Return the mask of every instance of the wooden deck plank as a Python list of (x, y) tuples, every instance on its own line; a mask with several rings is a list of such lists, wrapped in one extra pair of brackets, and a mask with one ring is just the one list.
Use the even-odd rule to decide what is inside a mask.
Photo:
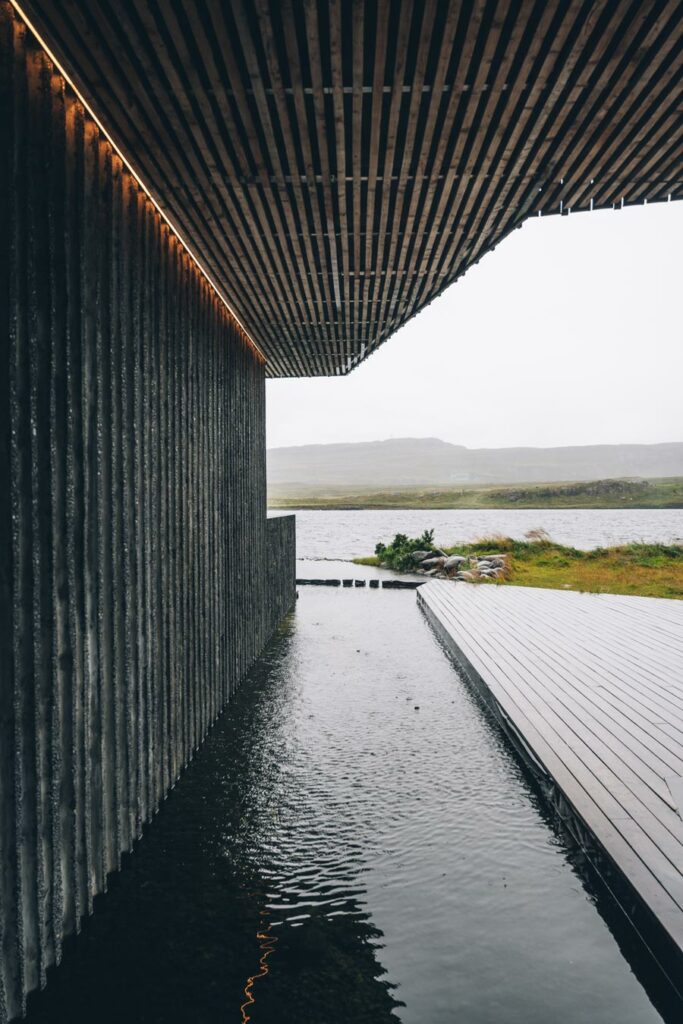
[[(582, 674), (573, 676), (567, 674), (566, 659), (572, 653), (568, 650), (563, 650), (561, 659), (546, 658), (544, 651), (540, 649), (534, 650), (530, 643), (537, 628), (534, 623), (512, 615), (512, 609), (508, 609), (508, 614), (504, 623), (489, 621), (487, 626), (494, 630), (500, 628), (505, 629), (505, 623), (510, 621), (516, 626), (517, 632), (508, 641), (513, 651), (519, 639), (520, 630), (525, 634), (526, 644), (523, 655), (527, 660), (532, 656), (538, 656), (547, 663), (550, 672), (547, 678), (552, 679), (557, 672), (565, 681), (565, 692), (568, 684), (588, 695), (593, 703), (604, 706), (608, 714), (622, 717), (637, 734), (647, 733), (647, 738), (639, 737), (645, 749), (649, 749), (672, 769), (679, 770), (683, 765), (680, 746), (661, 737), (657, 724), (661, 719), (652, 719), (652, 729), (644, 729), (642, 713), (640, 718), (627, 715), (632, 706), (627, 703), (628, 691), (616, 688), (616, 698), (611, 702), (605, 699), (600, 690), (604, 688), (604, 677), (594, 671), (593, 666), (578, 663)], [(646, 747), (648, 742), (652, 742), (656, 749)], [(485, 611), (479, 610), (480, 622)], [(660, 777), (664, 778), (666, 773), (662, 772)], [(593, 683), (592, 689), (587, 685)]]
[[(662, 713), (666, 712), (670, 722), (676, 710), (669, 701), (669, 708), (659, 694), (650, 699), (648, 685), (641, 676), (642, 685), (634, 695), (629, 678), (625, 680), (608, 662), (603, 661), (604, 667), (591, 664), (591, 655), (580, 651), (575, 654), (575, 667), (581, 667), (581, 675), (572, 674), (566, 666), (566, 655), (573, 656), (572, 648), (562, 643), (554, 636), (553, 646), (542, 646), (546, 637), (536, 624), (526, 621), (511, 611), (504, 624), (510, 623), (523, 631), (528, 645), (546, 663), (553, 673), (559, 672), (560, 677), (599, 706), (604, 704), (608, 713), (624, 719), (628, 728), (648, 734), (642, 741), (646, 748), (649, 741), (665, 749), (655, 752), (667, 763), (666, 753), (677, 761), (676, 769), (680, 770), (683, 766), (683, 759), (679, 756), (683, 747), (663, 741), (657, 730), (662, 721)], [(611, 701), (606, 699), (604, 693), (614, 694)]]
[[(681, 774), (682, 761), (667, 750), (657, 751), (649, 734), (639, 733), (637, 723), (633, 723), (630, 731), (612, 723), (600, 706), (591, 706), (590, 701), (581, 702), (576, 699), (577, 691), (572, 689), (572, 678), (568, 676), (564, 665), (542, 662), (540, 666), (535, 664), (534, 658), (538, 659), (539, 652), (529, 650), (528, 655), (523, 652), (521, 657), (526, 659), (526, 667), (532, 670), (528, 680), (536, 693), (540, 705), (546, 705), (550, 702), (553, 714), (559, 713), (569, 733), (575, 731), (575, 718), (580, 729), (579, 740), (583, 731), (591, 733), (607, 764), (620, 770), (622, 766), (642, 777), (648, 774), (651, 767), (658, 767), (658, 775), (662, 782), (658, 792), (666, 802), (669, 798), (662, 781), (674, 770), (677, 774)], [(509, 649), (514, 650), (516, 636), (509, 635), (502, 629), (501, 634)], [(683, 824), (678, 819), (675, 823), (677, 833), (683, 829)], [(662, 758), (657, 766), (652, 756)], [(520, 623), (518, 628), (523, 628), (524, 623)]]
[[(506, 649), (498, 666), (511, 678), (527, 686), (547, 728), (566, 744), (596, 778), (604, 782), (609, 792), (618, 799), (621, 808), (626, 810), (641, 822), (646, 822), (648, 834), (657, 838), (659, 847), (668, 859), (675, 863), (683, 859), (683, 824), (672, 806), (669, 791), (659, 793), (660, 801), (654, 801), (655, 815), (635, 773), (626, 761), (609, 756), (611, 751), (590, 727), (590, 721), (576, 720), (569, 707), (558, 702), (548, 688), (553, 676), (541, 678), (536, 670), (523, 677), (524, 666), (516, 664)], [(678, 887), (675, 896), (683, 907), (683, 889), (679, 892)], [(503, 636), (503, 641), (509, 648), (515, 641)], [(527, 667), (534, 665), (530, 658)]]
[(674, 793), (683, 774), (683, 602), (510, 587), (478, 586), (435, 580), (418, 590), (418, 599), (469, 676), (482, 686), (504, 721), (630, 885), (679, 953), (683, 956), (683, 820)]

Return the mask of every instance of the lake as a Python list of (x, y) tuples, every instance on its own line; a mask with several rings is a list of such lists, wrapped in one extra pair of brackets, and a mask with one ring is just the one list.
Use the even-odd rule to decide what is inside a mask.
[(309, 560), (326, 559), (345, 560), (372, 554), (378, 541), (388, 542), (399, 532), (412, 536), (420, 535), (425, 529), (434, 529), (436, 543), (445, 546), (471, 541), (485, 535), (502, 534), (522, 539), (528, 530), (542, 526), (556, 542), (583, 549), (640, 541), (668, 543), (676, 541), (683, 543), (683, 509), (649, 510), (638, 509), (594, 510), (451, 510), (287, 510), (273, 510), (270, 515), (295, 514), (297, 518), (297, 558)]

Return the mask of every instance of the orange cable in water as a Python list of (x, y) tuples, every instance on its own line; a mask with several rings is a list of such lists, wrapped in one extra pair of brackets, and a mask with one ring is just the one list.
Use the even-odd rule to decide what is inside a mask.
[[(278, 937), (268, 935), (272, 927), (269, 921), (265, 930), (259, 929), (256, 934), (262, 954), (259, 959), (259, 971), (248, 978), (244, 989), (245, 1001), (241, 1006), (242, 1024), (248, 1024), (252, 1017), (247, 1011), (248, 1007), (255, 1004), (253, 989), (255, 981), (269, 974), (269, 967), (266, 960), (274, 950)], [(267, 910), (260, 910), (260, 916), (267, 916)]]

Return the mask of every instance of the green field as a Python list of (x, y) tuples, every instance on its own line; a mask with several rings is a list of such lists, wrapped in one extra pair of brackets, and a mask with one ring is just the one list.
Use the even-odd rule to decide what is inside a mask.
[[(521, 541), (506, 537), (489, 537), (469, 544), (443, 548), (446, 553), (480, 557), (497, 552), (507, 552), (509, 569), (504, 579), (493, 581), (478, 581), (470, 585), (511, 585), (593, 592), (683, 599), (683, 545), (644, 544), (638, 543), (585, 551), (557, 544), (548, 539), (539, 541)], [(357, 563), (370, 565), (391, 564), (391, 552), (388, 561), (375, 556), (353, 559)]]
[(316, 492), (314, 487), (300, 488), (297, 493), (269, 493), (269, 506), (273, 508), (327, 509), (458, 509), (629, 508), (683, 508), (683, 476), (657, 479), (607, 480), (584, 482), (484, 486), (480, 485), (462, 485), (439, 488), (411, 487), (375, 491), (365, 490)]

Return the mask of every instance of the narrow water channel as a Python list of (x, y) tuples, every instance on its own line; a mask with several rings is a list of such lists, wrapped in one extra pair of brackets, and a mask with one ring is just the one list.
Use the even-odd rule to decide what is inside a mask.
[(410, 592), (301, 588), (297, 609), (242, 688), (138, 845), (44, 992), (32, 1000), (29, 1022), (112, 1022), (322, 1024), (452, 1024), (634, 1024), (675, 1019), (658, 984), (609, 902), (596, 891), (496, 727), (445, 656)]

